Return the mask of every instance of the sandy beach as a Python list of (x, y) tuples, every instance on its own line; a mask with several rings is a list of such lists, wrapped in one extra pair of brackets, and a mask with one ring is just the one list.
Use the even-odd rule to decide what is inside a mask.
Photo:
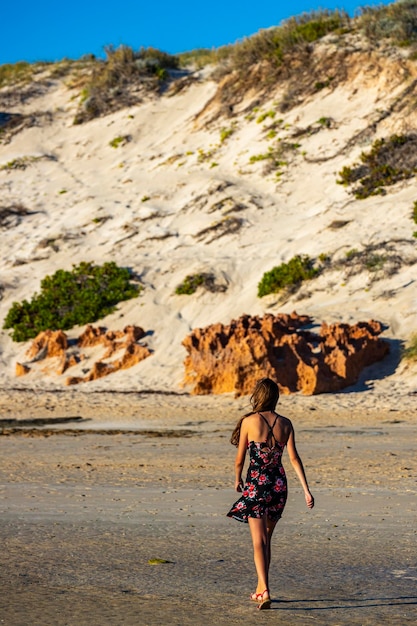
[[(182, 81), (175, 72), (157, 93), (145, 91), (87, 122), (76, 118), (88, 104), (87, 89), (96, 62), (39, 64), (29, 80), (0, 86), (2, 118), (0, 149), (0, 495), (0, 626), (164, 626), (256, 624), (401, 626), (417, 623), (416, 510), (417, 361), (403, 358), (417, 328), (416, 267), (417, 209), (415, 171), (417, 75), (414, 50), (366, 40), (362, 32), (343, 32), (318, 39), (273, 83), (263, 62), (254, 64), (240, 93), (233, 94), (235, 74), (216, 76), (215, 66), (186, 68)], [(272, 610), (260, 613), (248, 598), (256, 582), (248, 527), (225, 517), (236, 496), (233, 490), (234, 449), (228, 441), (235, 423), (249, 408), (248, 396), (192, 396), (184, 365), (187, 353), (183, 342), (195, 330), (249, 316), (294, 313), (311, 318), (310, 330), (315, 334), (323, 323), (353, 325), (371, 320), (379, 321), (390, 355), (362, 370), (357, 383), (341, 392), (316, 396), (283, 396), (278, 409), (293, 421), (316, 506), (309, 512), (286, 453), (283, 457), (289, 480), (289, 501), (274, 538), (271, 578)], [(33, 300), (46, 277), (81, 264), (103, 265), (112, 261), (142, 287), (137, 296), (103, 309), (92, 320), (83, 316), (66, 332), (64, 352), (34, 351), (29, 335), (19, 342), (3, 324), (16, 303)], [(117, 355), (102, 344), (79, 345), (87, 320), (116, 335), (129, 326), (141, 326), (137, 347), (148, 350), (147, 357), (124, 369), (113, 365)], [(381, 159), (382, 144), (404, 159), (400, 178), (390, 176), (362, 200), (345, 177), (376, 151)], [(302, 256), (315, 262), (314, 277), (258, 294), (262, 277)], [(338, 354), (339, 376), (346, 382), (345, 355), (356, 353), (355, 338)], [(261, 90), (255, 77), (258, 70), (270, 77)], [(109, 374), (93, 380), (98, 365)], [(187, 291), (190, 278), (200, 280)], [(407, 144), (407, 155), (395, 151)]]
[[(336, 394), (331, 396), (282, 398), (281, 412), (294, 420), (299, 445), (317, 505), (309, 512), (287, 457), (285, 461), (291, 495), (275, 536), (271, 582), (273, 602), (271, 612), (259, 614), (247, 597), (256, 583), (248, 527), (224, 517), (235, 497), (232, 486), (234, 452), (228, 438), (235, 421), (247, 407), (247, 398), (143, 394), (39, 394), (12, 390), (1, 394), (2, 428), (0, 463), (2, 500), (1, 533), (1, 625), (20, 626), (30, 623), (49, 626), (105, 624), (177, 625), (202, 624), (214, 619), (218, 624), (273, 623), (284, 620), (289, 624), (412, 624), (417, 619), (415, 540), (415, 443), (417, 431), (417, 402), (410, 395), (404, 411), (398, 405), (384, 410), (371, 393)], [(150, 565), (152, 558), (169, 562)]]

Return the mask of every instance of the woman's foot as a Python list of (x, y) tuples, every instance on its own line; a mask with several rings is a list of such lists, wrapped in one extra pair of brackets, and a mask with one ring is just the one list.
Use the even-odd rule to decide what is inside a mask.
[(262, 595), (264, 594), (255, 592), (251, 594), (250, 595), (250, 600), (255, 602), (258, 603), (262, 600)]
[(271, 600), (268, 589), (265, 589), (262, 593), (256, 594), (257, 598), (258, 603), (259, 602), (258, 606), (258, 610), (263, 610), (270, 609), (271, 605)]

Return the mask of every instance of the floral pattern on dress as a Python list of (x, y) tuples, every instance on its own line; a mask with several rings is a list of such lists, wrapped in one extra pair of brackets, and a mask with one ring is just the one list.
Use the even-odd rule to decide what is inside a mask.
[(269, 447), (267, 443), (251, 441), (248, 445), (249, 451), (249, 466), (245, 484), (242, 491), (242, 495), (234, 504), (226, 515), (240, 521), (247, 523), (249, 518), (255, 518), (259, 519), (266, 516), (273, 521), (279, 521), (285, 506), (287, 497), (287, 483), (285, 471), (282, 465), (282, 455), (286, 445), (276, 442), (274, 447)]

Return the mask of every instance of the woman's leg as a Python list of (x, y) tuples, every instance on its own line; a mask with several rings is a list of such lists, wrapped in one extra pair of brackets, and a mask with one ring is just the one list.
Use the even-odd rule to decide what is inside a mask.
[(277, 521), (272, 521), (271, 519), (267, 518), (267, 523), (266, 521), (267, 526), (268, 546), (267, 557), (268, 573), (271, 561), (271, 540)]
[(253, 545), (254, 555), (254, 559), (258, 580), (256, 591), (257, 594), (262, 594), (265, 590), (269, 589), (269, 582), (268, 577), (270, 554), (270, 544), (267, 526), (267, 518), (258, 519), (254, 518), (249, 518), (249, 524)]

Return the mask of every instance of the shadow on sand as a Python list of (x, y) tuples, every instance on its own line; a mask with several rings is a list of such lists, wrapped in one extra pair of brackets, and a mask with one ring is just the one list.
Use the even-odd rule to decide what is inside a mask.
[(320, 598), (300, 600), (272, 600), (271, 610), (288, 611), (315, 611), (332, 610), (373, 608), (387, 606), (398, 606), (417, 605), (417, 596), (399, 596), (397, 597), (364, 598), (356, 599), (344, 598), (339, 600), (326, 598), (320, 599)]
[(401, 361), (404, 342), (399, 340), (383, 338), (384, 340), (389, 346), (389, 354), (382, 360), (364, 368), (360, 375), (357, 383), (339, 391), (336, 393), (345, 394), (366, 391), (373, 388), (374, 381), (378, 380), (382, 380), (394, 374)]

